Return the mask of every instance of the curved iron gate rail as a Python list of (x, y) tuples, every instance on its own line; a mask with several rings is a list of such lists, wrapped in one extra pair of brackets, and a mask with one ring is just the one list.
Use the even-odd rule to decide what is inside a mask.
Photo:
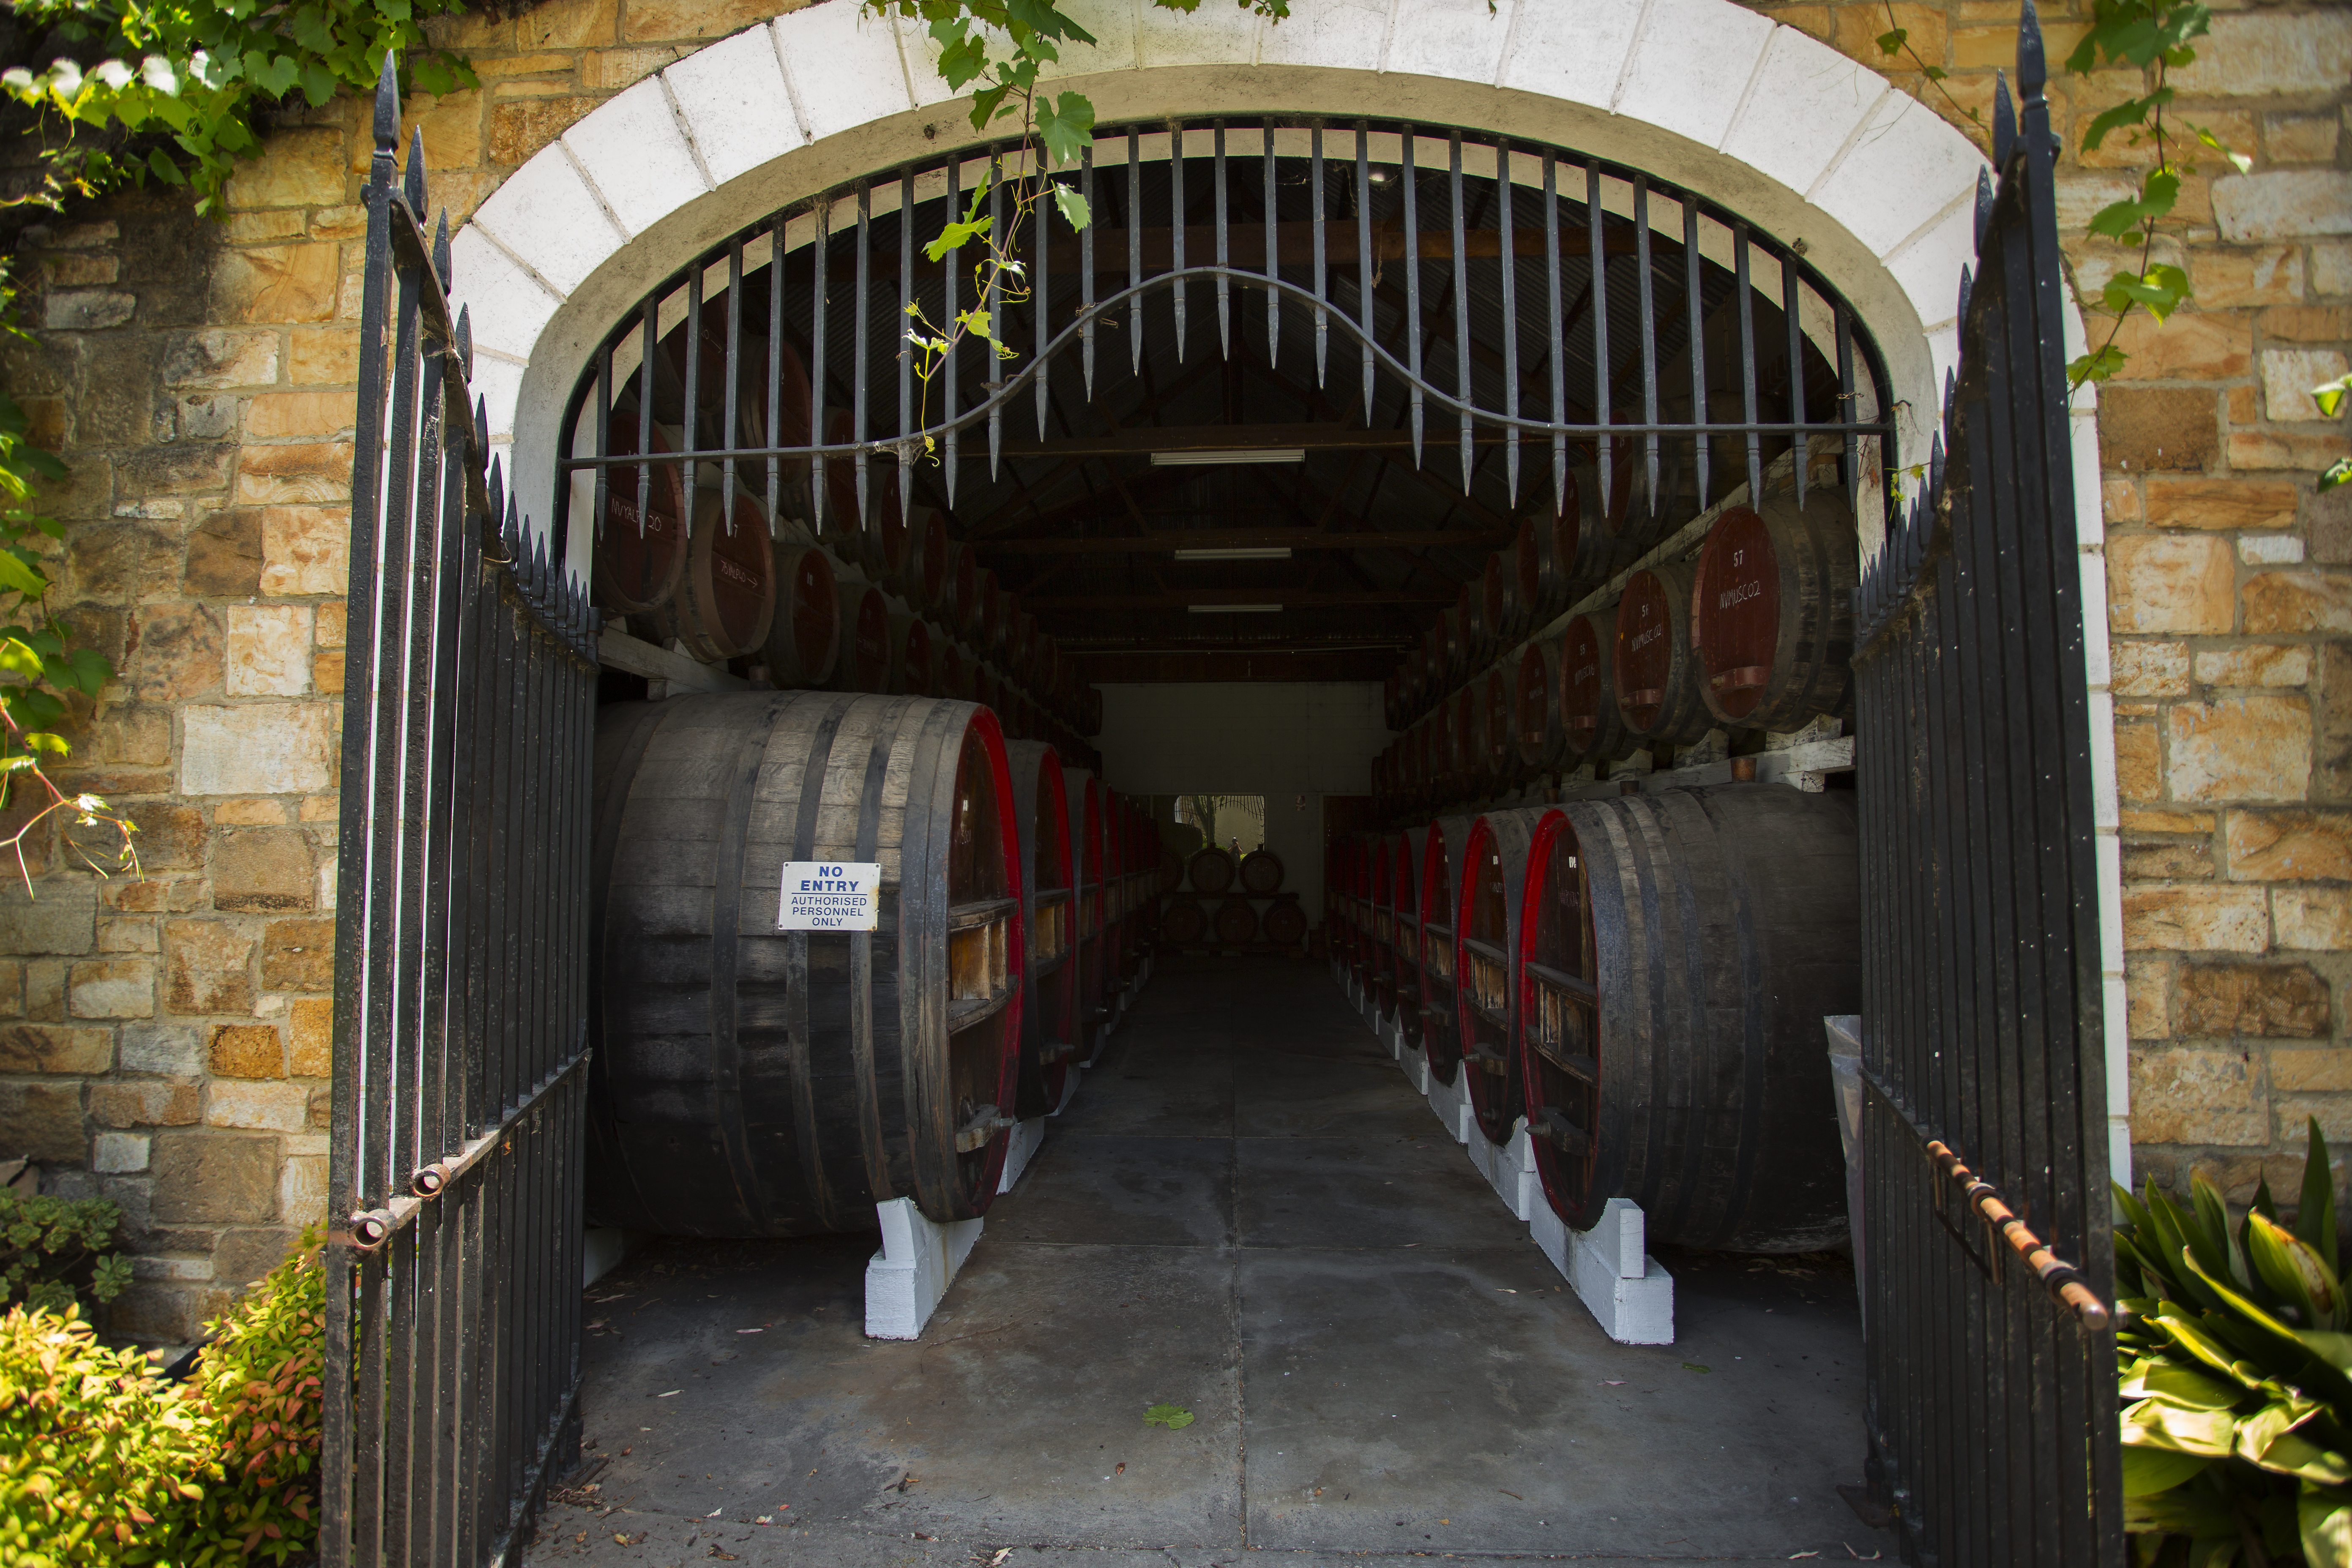
[(2108, 1331), (2113, 1286), (2090, 734), (2063, 352), (2063, 281), (2041, 35), (2029, 0), (2018, 41), (2022, 126), (2002, 83), (1995, 110), (1996, 189), (1985, 179), (1978, 206), (1978, 272), (1961, 285), (1962, 343), (1928, 486), (1895, 529), (1857, 593), (1858, 772), (1864, 851), (1868, 1414), (1874, 1490), (1898, 1511), (1906, 1559), (1946, 1565), (2122, 1563), (2114, 1338)]
[[(984, 425), (991, 474), (1005, 455), (1004, 416), (1026, 405), (1045, 439), (1055, 363), (1076, 351), (1086, 400), (1095, 396), (1098, 336), (1124, 321), (1132, 362), (1144, 363), (1145, 302), (1168, 299), (1178, 360), (1186, 354), (1193, 287), (1213, 290), (1219, 353), (1234, 353), (1234, 290), (1264, 290), (1269, 369), (1297, 322), (1310, 322), (1317, 388), (1325, 386), (1333, 333), (1354, 345), (1368, 428), (1382, 379), (1401, 391), (1416, 465), (1432, 419), (1452, 418), (1466, 490), (1482, 445), (1501, 445), (1512, 502), (1518, 500), (1522, 440), (1549, 454), (1556, 505), (1575, 457), (1590, 457), (1609, 496), (1614, 465), (1633, 466), (1648, 498), (1689, 471), (1701, 510), (1720, 494), (1707, 437), (1736, 441), (1751, 496), (1770, 452), (1812, 436), (1842, 437), (1847, 500), (1882, 481), (1864, 438), (1895, 439), (1883, 357), (1843, 299), (1801, 256), (1723, 207), (1645, 174), (1574, 152), (1410, 122), (1230, 117), (1104, 129), (1073, 168), (1051, 175), (1085, 195), (1096, 222), (1076, 234), (1042, 215), (1019, 247), (1034, 283), (1029, 303), (997, 301), (999, 337), (1023, 349), (1024, 363), (999, 381), (991, 346), (966, 342), (947, 355), (932, 420), (902, 339), (910, 303), (944, 321), (967, 303), (973, 252), (919, 262), (918, 237), (938, 233), (991, 164), (1024, 173), (1026, 153), (1000, 142), (968, 147), (832, 190), (738, 231), (664, 281), (601, 344), (567, 409), (559, 540), (575, 510), (606, 521), (612, 468), (635, 471), (635, 517), (646, 517), (656, 466), (716, 466), (720, 517), (731, 531), (739, 493), (763, 500), (772, 521), (795, 504), (780, 475), (787, 459), (813, 460), (806, 513), (824, 522), (827, 462), (854, 463), (861, 526), (875, 527), (874, 462), (898, 463), (901, 504), (928, 450), (944, 454), (940, 483), (952, 506), (971, 431)], [(780, 413), (786, 337), (784, 321), (811, 383), (811, 441), (787, 441)], [(1736, 380), (1727, 387), (1696, 331), (1729, 296), (1752, 302), (1738, 313)], [(718, 377), (702, 361), (711, 331), (689, 332), (668, 361), (659, 347), (681, 323), (723, 309)], [(765, 440), (744, 438), (738, 392), (765, 369)], [(1809, 398), (1802, 367), (1807, 349), (1830, 363), (1837, 390)], [(679, 451), (653, 455), (656, 400), (684, 431)], [(1755, 300), (1781, 314), (1786, 344), (1759, 343)], [(1764, 355), (1784, 350), (1788, 384), (1766, 385)], [(852, 439), (825, 440), (828, 412), (846, 411)], [(1738, 400), (1740, 418), (1708, 418), (1710, 395)], [(1403, 299), (1382, 298), (1383, 269), (1401, 263)], [(1473, 341), (1473, 299), (1501, 321)], [(1662, 381), (1687, 349), (1687, 387)], [(1001, 229), (1006, 210), (1000, 181), (988, 198)], [(1779, 274), (1777, 300), (1756, 287), (1764, 269)], [(746, 337), (754, 316), (771, 325), (763, 344)], [(715, 378), (724, 408), (698, 405)], [(1667, 416), (1686, 397), (1693, 418)], [(1796, 464), (1801, 505), (1810, 475)]]
[(399, 101), (388, 60), (375, 102), (351, 543), (348, 668), (341, 757), (329, 1251), (328, 1334), (321, 1552), (326, 1564), (475, 1564), (500, 1558), (536, 1504), (562, 1446), (576, 1441), (579, 1363), (586, 832), (598, 613), (517, 517), (485, 452), (480, 405), (468, 408), (469, 326), (449, 311), (446, 216), (428, 240), (421, 135), (412, 147), (404, 185), (394, 182)]

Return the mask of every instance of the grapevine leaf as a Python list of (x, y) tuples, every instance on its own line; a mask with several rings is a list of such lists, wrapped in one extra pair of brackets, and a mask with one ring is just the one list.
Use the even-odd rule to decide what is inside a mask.
[(1035, 110), (1038, 132), (1051, 164), (1068, 164), (1076, 163), (1084, 147), (1089, 142), (1096, 121), (1095, 108), (1089, 100), (1077, 92), (1065, 92), (1056, 103), (1041, 95)]
[(1091, 220), (1090, 208), (1084, 195), (1072, 187), (1058, 184), (1054, 187), (1056, 208), (1073, 230), (1082, 230), (1088, 226)]

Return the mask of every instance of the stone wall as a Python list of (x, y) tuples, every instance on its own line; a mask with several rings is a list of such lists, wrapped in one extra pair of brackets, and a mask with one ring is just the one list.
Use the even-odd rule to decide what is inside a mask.
[[(322, 1212), (345, 548), (366, 132), (363, 106), (348, 100), (282, 123), (233, 186), (226, 222), (199, 224), (160, 195), (119, 198), (26, 236), (37, 342), (0, 349), (6, 382), (74, 472), (50, 502), (70, 523), (60, 602), (123, 671), (81, 740), (69, 782), (112, 799), (142, 826), (137, 875), (92, 878), (48, 824), (31, 836), (38, 897), (0, 894), (0, 1152), (35, 1154), (57, 1191), (105, 1193), (124, 1205), (140, 1255), (139, 1281), (112, 1326), (145, 1339), (178, 1341)], [(2345, 447), (2342, 425), (2320, 421), (2302, 389), (2343, 371), (2352, 303), (2352, 147), (2343, 134), (2352, 11), (2281, 5), (2224, 13), (2179, 108), (2256, 159), (2252, 174), (2218, 177), (2215, 159), (2183, 191), (2197, 304), (2159, 332), (2134, 328), (2132, 373), (2102, 397), (2138, 1161), (2167, 1180), (2204, 1161), (2242, 1192), (2266, 1160), (2289, 1173), (2305, 1111), (2352, 1138), (2352, 1069), (2341, 1009), (2352, 963), (2352, 490), (2316, 497), (2313, 476)], [(476, 60), (483, 89), (410, 106), (453, 223), (589, 109), (676, 58), (786, 7), (770, 0), (551, 0), (515, 20), (462, 19), (445, 37)], [(1893, 6), (1959, 106), (1985, 107), (2015, 39), (2010, 0)], [(1875, 67), (1885, 5), (1757, 6)], [(2091, 167), (2068, 155), (2069, 232), (2130, 181), (2132, 151), (2119, 144)], [(2121, 95), (2116, 85), (2056, 82), (2061, 131)], [(2081, 29), (2051, 5), (2045, 30), (2061, 56)], [(2084, 246), (2076, 258), (2094, 284), (2117, 258)], [(1959, 118), (1926, 82), (1897, 79)]]

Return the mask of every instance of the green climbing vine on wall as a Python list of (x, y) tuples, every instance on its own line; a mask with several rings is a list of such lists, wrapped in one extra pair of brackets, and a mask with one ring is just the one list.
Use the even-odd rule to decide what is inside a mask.
[[(150, 181), (188, 189), (198, 215), (218, 217), (236, 163), (258, 154), (266, 116), (290, 100), (322, 106), (342, 87), (373, 88), (387, 51), (396, 51), (410, 84), (434, 93), (478, 85), (466, 61), (429, 46), (423, 19), (462, 9), (458, 0), (312, 0), (283, 5), (246, 0), (14, 0), (11, 20), (20, 56), (0, 68), (0, 91), (30, 118), (25, 132), (37, 143), (28, 184), (0, 195), (0, 210), (54, 212)], [(70, 754), (70, 731), (115, 675), (110, 660), (78, 639), (50, 605), (51, 567), (64, 528), (39, 505), (41, 490), (67, 478), (65, 465), (36, 443), (26, 409), (0, 385), (0, 800), (15, 813), (0, 846), (15, 854), (19, 876), (30, 874), (25, 850), (34, 828), (60, 814), (80, 828), (112, 828), (100, 855), (79, 835), (67, 840), (89, 866), (104, 871), (136, 868), (133, 827), (98, 796), (62, 791), (46, 771)], [(24, 337), (16, 310), (21, 283), (0, 258), (0, 337)]]
[[(951, 352), (961, 342), (978, 339), (1000, 360), (1017, 357), (999, 330), (1000, 311), (1029, 300), (1025, 264), (1018, 257), (1024, 227), (1034, 236), (1039, 205), (1050, 198), (1055, 211), (1074, 231), (1085, 228), (1092, 217), (1081, 192), (1055, 175), (1076, 165), (1092, 135), (1097, 114), (1092, 101), (1078, 91), (1047, 92), (1038, 85), (1042, 68), (1058, 62), (1065, 46), (1092, 46), (1096, 38), (1048, 0), (863, 0), (867, 14), (893, 15), (922, 23), (941, 50), (937, 67), (951, 89), (975, 85), (970, 122), (978, 132), (1005, 122), (1013, 150), (996, 158), (971, 191), (967, 209), (925, 245), (925, 255), (933, 262), (974, 246), (972, 307), (936, 322), (917, 304), (909, 303), (906, 342), (926, 395)], [(1278, 22), (1289, 15), (1288, 0), (1236, 0), (1243, 8)], [(1202, 0), (1152, 0), (1160, 8), (1189, 14), (1198, 9)], [(1001, 226), (989, 206), (999, 190), (1008, 208)]]

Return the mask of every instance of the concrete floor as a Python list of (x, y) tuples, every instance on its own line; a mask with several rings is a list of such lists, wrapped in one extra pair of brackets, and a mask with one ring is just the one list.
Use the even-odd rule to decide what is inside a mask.
[[(1435, 1556), (1641, 1561), (1893, 1560), (1892, 1539), (1862, 1525), (1832, 1489), (1859, 1479), (1861, 1359), (1852, 1274), (1842, 1261), (1676, 1254), (1678, 1343), (1637, 1349), (1608, 1342), (1316, 965), (1206, 960), (1164, 963), (1014, 1193), (999, 1200), (967, 1265), (918, 1343), (873, 1342), (861, 1335), (865, 1236), (773, 1244), (658, 1242), (592, 1289), (583, 1405), (588, 1462), (544, 1519), (530, 1563), (1022, 1564), (1068, 1556), (1093, 1564), (1364, 1564)], [(1146, 1410), (1165, 1403), (1193, 1415), (1181, 1429), (1145, 1424)]]

